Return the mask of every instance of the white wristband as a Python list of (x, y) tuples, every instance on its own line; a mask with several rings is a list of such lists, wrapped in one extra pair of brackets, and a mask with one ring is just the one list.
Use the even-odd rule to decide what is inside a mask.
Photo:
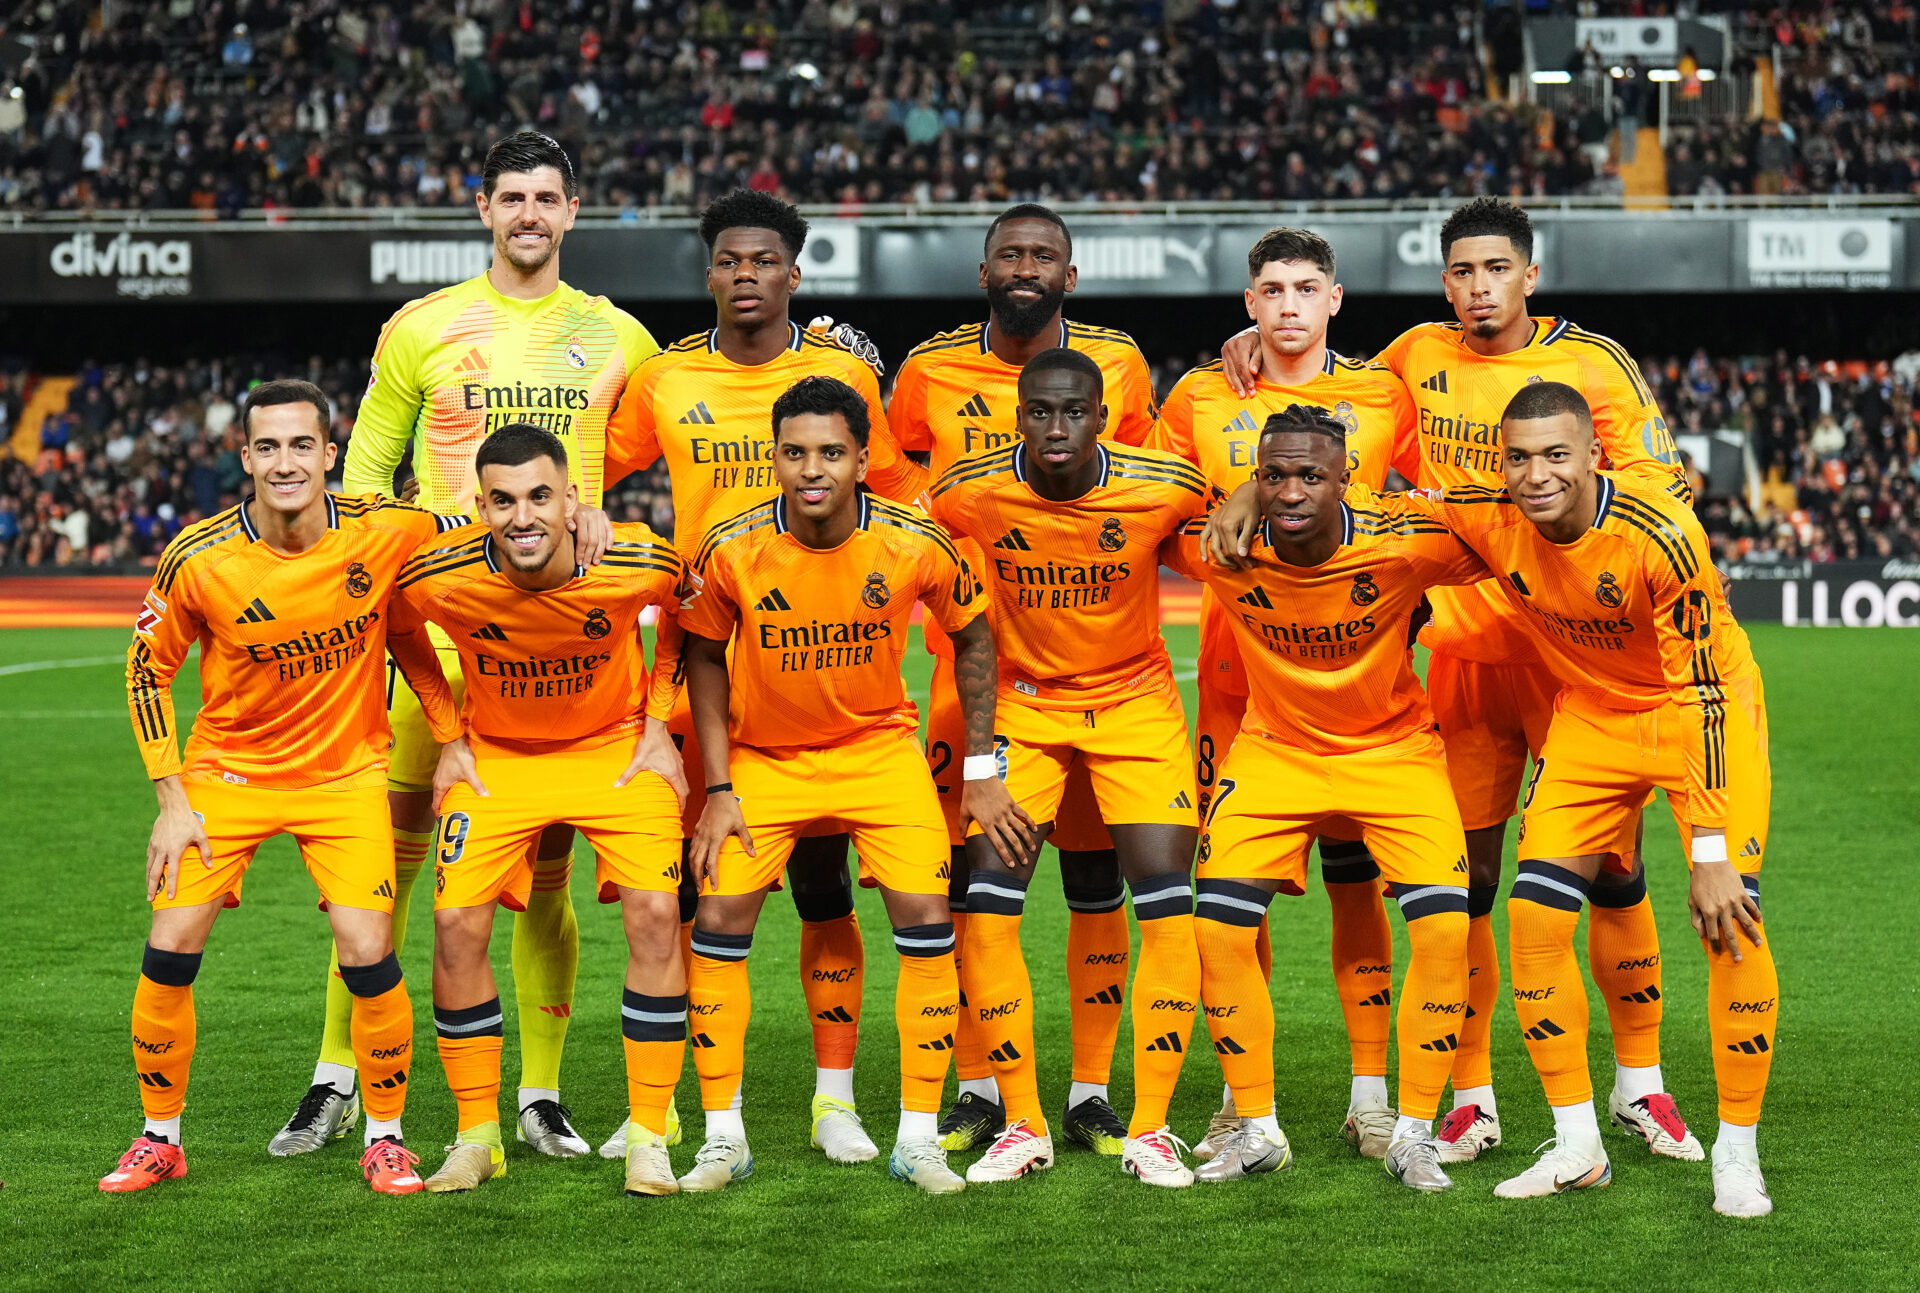
[(973, 781), (995, 779), (999, 777), (998, 758), (994, 755), (967, 755), (963, 761), (963, 781)]
[(1696, 829), (1692, 836), (1691, 847), (1691, 858), (1695, 864), (1725, 862), (1729, 861), (1726, 837), (1723, 831), (1706, 833)]

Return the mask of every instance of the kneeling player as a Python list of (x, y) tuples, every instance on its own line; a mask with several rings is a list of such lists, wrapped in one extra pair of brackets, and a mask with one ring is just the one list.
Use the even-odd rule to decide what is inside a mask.
[(995, 662), (981, 588), (947, 536), (922, 514), (863, 493), (869, 420), (866, 402), (845, 383), (817, 377), (798, 382), (772, 406), (773, 470), (782, 495), (712, 528), (699, 551), (702, 596), (684, 612), (686, 677), (709, 795), (689, 855), (700, 891), (688, 996), (699, 1021), (695, 1043), (707, 1137), (682, 1188), (715, 1191), (753, 1171), (738, 1099), (751, 1000), (746, 962), (760, 908), (799, 836), (816, 821), (842, 822), (883, 892), (901, 961), (896, 1001), (902, 1072), (901, 1119), (889, 1173), (936, 1194), (963, 1189), (937, 1142), (937, 1118), (959, 1004), (947, 894), (947, 834), (899, 674), (912, 610), (917, 600), (955, 637), (958, 682), (967, 719), (968, 754), (988, 766), (966, 785), (966, 807), (1010, 853), (1029, 844), (1032, 826), (990, 772)]
[(1346, 504), (1345, 426), (1326, 410), (1296, 405), (1268, 419), (1259, 442), (1255, 481), (1264, 525), (1254, 539), (1246, 570), (1204, 564), (1196, 525), (1169, 559), (1210, 586), (1228, 607), (1250, 683), (1249, 706), (1210, 803), (1198, 858), (1196, 912), (1208, 1026), (1243, 1124), (1196, 1175), (1213, 1182), (1285, 1168), (1293, 1156), (1274, 1115), (1273, 1012), (1254, 942), (1274, 892), (1302, 893), (1309, 846), (1330, 822), (1358, 826), (1405, 916), (1411, 953), (1396, 1020), (1401, 1060), (1397, 1117), (1385, 1157), (1385, 1168), (1406, 1186), (1425, 1191), (1449, 1189), (1431, 1124), (1450, 1076), (1466, 1005), (1467, 893), (1464, 837), (1430, 707), (1411, 668), (1408, 627), (1427, 587), (1485, 578), (1485, 565), (1437, 524), (1387, 524), (1378, 513)]
[[(673, 665), (657, 660), (651, 697), (637, 618), (644, 607), (672, 605), (684, 569), (670, 546), (642, 524), (616, 524), (606, 556), (590, 568), (579, 565), (569, 527), (578, 502), (561, 441), (547, 430), (519, 422), (494, 430), (476, 454), (478, 524), (461, 528), (407, 565), (394, 606), (401, 626), (436, 622), (458, 647), (465, 688), (464, 724), (435, 725), (434, 738), (444, 743), (436, 776), (434, 1011), (440, 1056), (458, 1106), (457, 1142), (425, 1188), (436, 1193), (469, 1190), (506, 1170), (497, 1110), (504, 1017), (487, 951), (497, 904), (523, 911), (535, 880), (531, 846), (550, 825), (570, 824), (595, 847), (601, 902), (620, 902), (629, 948), (622, 1009), (629, 1089), (626, 1190), (631, 1194), (660, 1195), (678, 1191), (665, 1144), (668, 1104), (684, 1058), (687, 996), (678, 936), (679, 810), (686, 784), (664, 722), (674, 700)], [(448, 691), (437, 672), (425, 687)]]
[(1762, 939), (1758, 876), (1768, 837), (1771, 785), (1762, 684), (1744, 633), (1731, 616), (1697, 518), (1668, 492), (1601, 472), (1592, 414), (1580, 392), (1559, 382), (1524, 386), (1502, 417), (1504, 489), (1449, 489), (1440, 501), (1407, 495), (1402, 504), (1412, 517), (1442, 522), (1498, 571), (1543, 657), (1564, 686), (1523, 807), (1518, 876), (1508, 903), (1512, 983), (1517, 1015), (1556, 1120), (1555, 1144), (1533, 1167), (1496, 1187), (1501, 1197), (1526, 1197), (1606, 1184), (1612, 1175), (1597, 1126), (1586, 1054), (1588, 1004), (1572, 943), (1580, 912), (1607, 854), (1618, 849), (1654, 788), (1664, 788), (1692, 861), (1690, 908), (1709, 951), (1709, 1000), (1721, 1125), (1711, 1158), (1716, 1210), (1731, 1216), (1764, 1216), (1772, 1207), (1759, 1166), (1755, 1133), (1772, 1059), (1779, 987), (1772, 952)]
[[(951, 533), (971, 539), (990, 557), (984, 569), (1002, 670), (994, 745), (999, 772), (1024, 812), (1050, 830), (1071, 771), (1085, 768), (1134, 899), (1143, 945), (1132, 998), (1136, 1097), (1121, 1156), (1123, 1168), (1151, 1184), (1179, 1187), (1194, 1180), (1167, 1125), (1167, 1109), (1181, 1069), (1200, 986), (1189, 873), (1198, 831), (1195, 782), (1182, 706), (1158, 623), (1158, 548), (1206, 508), (1206, 482), (1195, 469), (1171, 455), (1100, 442), (1106, 419), (1101, 368), (1084, 354), (1061, 347), (1030, 359), (1019, 377), (1018, 443), (958, 461), (935, 488), (934, 515)], [(1038, 1099), (1031, 987), (1018, 935), (1035, 853), (1006, 862), (977, 825), (967, 846), (969, 949), (963, 967), (967, 1007), (991, 1043), (989, 1055), (1009, 1119), (1005, 1130), (966, 1174), (974, 1182), (1009, 1180), (1052, 1164), (1052, 1138)]]
[[(325, 901), (351, 1003), (351, 1039), (368, 1115), (363, 1170), (376, 1192), (409, 1194), (422, 1188), (400, 1128), (412, 1034), (412, 1011), (390, 935), (396, 861), (385, 821), (384, 773), (389, 735), (382, 698), (389, 597), (402, 564), (443, 528), (459, 522), (403, 504), (328, 495), (324, 480), (337, 452), (328, 437), (331, 409), (321, 391), (305, 382), (279, 381), (254, 388), (242, 416), (243, 462), (255, 485), (252, 498), (182, 532), (163, 556), (135, 627), (126, 673), (131, 716), (161, 806), (148, 850), (147, 889), (154, 916), (132, 1011), (133, 1048), (147, 1124), (100, 1189), (126, 1193), (187, 1173), (179, 1125), (197, 1032), (192, 988), (212, 926), (223, 907), (239, 905), (243, 878), (260, 844), (282, 832), (293, 835)], [(196, 640), (202, 644), (202, 706), (181, 759), (169, 684)], [(432, 645), (396, 632), (390, 643), (413, 679), (432, 673)]]

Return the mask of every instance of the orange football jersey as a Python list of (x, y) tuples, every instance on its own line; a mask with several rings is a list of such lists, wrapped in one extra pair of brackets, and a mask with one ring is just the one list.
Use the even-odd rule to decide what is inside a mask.
[[(1504, 488), (1499, 431), (1504, 408), (1524, 384), (1557, 380), (1584, 393), (1608, 464), (1620, 472), (1690, 502), (1690, 493), (1674, 442), (1652, 392), (1633, 361), (1619, 344), (1558, 318), (1535, 317), (1530, 344), (1508, 354), (1483, 357), (1467, 347), (1459, 323), (1427, 323), (1407, 330), (1375, 358), (1401, 378), (1417, 409), (1421, 451), (1419, 485), (1433, 489), (1469, 485)], [(1537, 661), (1530, 639), (1496, 588), (1443, 592), (1433, 598), (1434, 621), (1421, 637), (1430, 647), (1470, 660), (1492, 663)]]
[(1100, 462), (1100, 479), (1085, 495), (1064, 503), (1041, 498), (1028, 483), (1028, 455), (1024, 443), (959, 460), (934, 488), (933, 517), (952, 534), (969, 537), (981, 552), (980, 575), (990, 595), (1002, 698), (1038, 708), (1092, 710), (1138, 694), (1145, 688), (1174, 686), (1171, 666), (1159, 622), (1159, 549), (1164, 540), (1206, 510), (1206, 482), (1194, 468), (1171, 455), (1103, 443), (1095, 446)]
[[(410, 561), (401, 573), (394, 601), (395, 625), (409, 629), (429, 621), (442, 627), (458, 650), (465, 683), (464, 721), (472, 735), (491, 744), (538, 748), (555, 743), (580, 744), (606, 740), (634, 729), (648, 711), (665, 720), (679, 691), (670, 662), (656, 661), (653, 703), (649, 703), (649, 677), (638, 619), (644, 606), (675, 607), (684, 583), (684, 566), (670, 545), (642, 523), (615, 524), (613, 541), (599, 564), (576, 568), (574, 579), (555, 589), (531, 592), (519, 588), (502, 571), (488, 527), (468, 524)], [(451, 693), (440, 670), (430, 669), (421, 684), (439, 691), (450, 710)], [(443, 743), (461, 734), (457, 722), (450, 730), (435, 726), (434, 737)]]
[(917, 730), (918, 710), (905, 695), (900, 666), (916, 601), (949, 632), (963, 628), (987, 608), (978, 579), (944, 532), (919, 511), (862, 493), (859, 524), (847, 541), (827, 552), (806, 547), (788, 533), (785, 500), (778, 497), (715, 526), (701, 545), (695, 568), (702, 581), (699, 595), (680, 614), (683, 631), (719, 641), (732, 639), (730, 739), (759, 748), (824, 748), (882, 726)]
[[(156, 780), (179, 772), (218, 773), (230, 782), (284, 789), (308, 788), (385, 766), (391, 737), (386, 715), (385, 670), (390, 628), (398, 651), (405, 632), (390, 625), (389, 599), (402, 566), (432, 538), (465, 522), (398, 502), (327, 494), (329, 530), (316, 545), (298, 554), (284, 553), (262, 541), (244, 502), (181, 532), (164, 552), (138, 617), (128, 655), (127, 686), (132, 719), (148, 775)], [(200, 643), (201, 708), (182, 755), (176, 739), (171, 683), (194, 642)], [(439, 717), (452, 721), (451, 705)]]
[(1744, 634), (1730, 613), (1710, 558), (1710, 546), (1690, 507), (1663, 489), (1602, 473), (1595, 524), (1579, 539), (1568, 544), (1553, 543), (1525, 518), (1504, 491), (1468, 486), (1448, 490), (1437, 499), (1422, 495), (1389, 495), (1372, 501), (1392, 514), (1445, 525), (1484, 560), (1520, 622), (1526, 625), (1542, 657), (1563, 686), (1599, 707), (1637, 713), (1673, 703), (1699, 715), (1687, 724), (1687, 800), (1696, 826), (1721, 826), (1726, 820), (1723, 682), (1755, 669)]
[(1281, 562), (1263, 530), (1252, 543), (1250, 570), (1234, 570), (1205, 563), (1200, 548), (1201, 523), (1191, 525), (1166, 549), (1170, 564), (1211, 587), (1229, 613), (1251, 686), (1242, 730), (1317, 754), (1357, 753), (1382, 747), (1434, 727), (1434, 716), (1414, 671), (1407, 643), (1411, 619), (1428, 587), (1471, 583), (1488, 577), (1488, 566), (1442, 525), (1410, 516), (1391, 517), (1362, 502), (1343, 502), (1343, 541), (1327, 561), (1310, 569)]
[[(1347, 359), (1327, 350), (1323, 372), (1302, 386), (1287, 386), (1259, 380), (1254, 396), (1243, 400), (1225, 380), (1219, 360), (1184, 374), (1167, 398), (1150, 444), (1195, 464), (1207, 478), (1214, 505), (1252, 478), (1260, 433), (1267, 417), (1297, 403), (1326, 408), (1348, 427), (1348, 468), (1354, 481), (1376, 489), (1383, 487), (1390, 466), (1412, 481), (1417, 471), (1419, 446), (1413, 405), (1399, 379), (1384, 367)], [(1247, 695), (1248, 685), (1231, 625), (1217, 598), (1208, 590), (1202, 597), (1199, 671), (1209, 684), (1230, 695)]]
[(839, 343), (794, 324), (790, 346), (775, 359), (757, 366), (739, 366), (720, 352), (715, 330), (685, 338), (645, 362), (626, 388), (608, 429), (609, 483), (666, 457), (672, 485), (677, 549), (690, 560), (712, 525), (768, 500), (778, 492), (773, 469), (772, 407), (779, 396), (806, 376), (827, 376), (843, 381), (866, 397), (871, 421), (867, 485), (887, 497), (913, 502), (925, 492), (927, 472), (901, 454), (888, 426), (874, 369)]

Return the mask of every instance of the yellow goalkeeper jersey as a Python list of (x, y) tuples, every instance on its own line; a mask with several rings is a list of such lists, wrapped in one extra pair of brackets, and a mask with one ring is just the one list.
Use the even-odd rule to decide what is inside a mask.
[(523, 421), (553, 430), (569, 452), (569, 473), (585, 505), (599, 506), (604, 488), (606, 424), (630, 376), (659, 346), (638, 320), (607, 301), (564, 284), (536, 301), (501, 296), (484, 274), (409, 303), (393, 315), (381, 332), (343, 470), (345, 492), (392, 494), (393, 477), (410, 440), (421, 491), (417, 504), (434, 512), (471, 514), (476, 487), (474, 459), (480, 441), (498, 426)]

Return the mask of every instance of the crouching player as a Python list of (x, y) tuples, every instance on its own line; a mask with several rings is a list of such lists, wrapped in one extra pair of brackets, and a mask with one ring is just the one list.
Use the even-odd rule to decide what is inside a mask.
[[(1123, 1168), (1149, 1184), (1182, 1188), (1195, 1179), (1167, 1125), (1167, 1110), (1183, 1064), (1200, 988), (1190, 874), (1199, 821), (1185, 717), (1158, 621), (1158, 548), (1206, 508), (1206, 478), (1172, 455), (1100, 442), (1106, 421), (1101, 368), (1084, 353), (1057, 347), (1037, 354), (1019, 374), (1018, 443), (958, 461), (935, 488), (934, 517), (953, 534), (973, 540), (984, 554), (1001, 675), (994, 749), (1009, 792), (1044, 832), (1054, 823), (1070, 774), (1085, 769), (1132, 895), (1143, 943), (1132, 998), (1136, 1095), (1121, 1155)], [(984, 1156), (967, 1170), (970, 1182), (1005, 1181), (1051, 1165), (1054, 1146), (1038, 1097), (1031, 990), (1019, 930), (1035, 858), (1030, 852), (1006, 864), (977, 824), (967, 846), (969, 950), (963, 965), (966, 1007), (984, 1033), (1009, 1122)]]
[[(432, 648), (423, 635), (390, 634), (388, 599), (402, 566), (427, 541), (458, 522), (404, 504), (330, 495), (324, 485), (337, 450), (328, 437), (331, 409), (321, 390), (305, 382), (276, 380), (253, 389), (242, 414), (243, 462), (254, 483), (253, 497), (181, 533), (164, 553), (136, 623), (126, 671), (131, 718), (161, 807), (147, 852), (147, 894), (154, 912), (132, 1010), (133, 1053), (147, 1122), (101, 1190), (130, 1192), (187, 1174), (179, 1127), (197, 1032), (192, 986), (218, 912), (240, 903), (242, 881), (260, 844), (281, 833), (292, 834), (324, 900), (352, 1001), (350, 1038), (367, 1111), (364, 1174), (378, 1193), (412, 1193), (423, 1188), (400, 1129), (414, 1018), (391, 939), (395, 862), (383, 791), (388, 743), (382, 656), (390, 644), (412, 680), (432, 674)], [(202, 645), (200, 711), (182, 757), (177, 741), (170, 684), (196, 640)]]
[[(607, 553), (591, 568), (579, 564), (570, 525), (578, 504), (561, 441), (546, 429), (518, 422), (493, 431), (476, 453), (476, 523), (455, 531), (406, 566), (395, 601), (395, 619), (403, 628), (433, 621), (457, 644), (465, 688), (464, 719), (434, 725), (443, 747), (436, 775), (434, 1013), (439, 1052), (459, 1109), (456, 1142), (425, 1188), (436, 1193), (469, 1190), (505, 1172), (498, 1114), (504, 1016), (487, 952), (497, 904), (523, 911), (534, 883), (532, 845), (549, 826), (569, 824), (594, 845), (601, 902), (620, 902), (629, 950), (622, 1009), (629, 1091), (626, 1189), (631, 1195), (676, 1193), (666, 1145), (667, 1108), (685, 1056), (686, 982), (678, 937), (678, 891), (684, 775), (664, 723), (676, 693), (672, 663), (657, 659), (651, 692), (637, 620), (644, 606), (673, 606), (684, 572), (671, 546), (642, 524), (616, 524)], [(423, 690), (451, 694), (443, 675), (434, 672)]]
[(1495, 1188), (1500, 1197), (1527, 1197), (1607, 1184), (1611, 1174), (1598, 1129), (1587, 1059), (1588, 1005), (1571, 940), (1604, 858), (1631, 837), (1642, 806), (1655, 787), (1664, 788), (1692, 861), (1689, 908), (1709, 951), (1709, 1011), (1721, 1119), (1711, 1164), (1716, 1211), (1739, 1218), (1773, 1210), (1759, 1166), (1755, 1131), (1770, 1070), (1779, 992), (1773, 955), (1762, 934), (1758, 877), (1769, 834), (1771, 780), (1762, 682), (1744, 634), (1729, 612), (1703, 533), (1690, 508), (1666, 492), (1597, 470), (1602, 451), (1586, 399), (1570, 385), (1542, 382), (1522, 387), (1505, 409), (1501, 426), (1505, 489), (1466, 487), (1381, 504), (1448, 527), (1504, 577), (1504, 589), (1563, 688), (1524, 801), (1517, 879), (1508, 903), (1513, 994), (1519, 1021), (1554, 1114), (1557, 1138), (1535, 1166)]
[(1384, 1159), (1389, 1174), (1418, 1191), (1448, 1189), (1431, 1126), (1451, 1072), (1466, 1008), (1467, 874), (1464, 836), (1431, 710), (1411, 666), (1408, 626), (1428, 586), (1467, 584), (1487, 576), (1483, 563), (1438, 524), (1388, 520), (1341, 498), (1348, 480), (1345, 425), (1326, 410), (1297, 404), (1268, 418), (1259, 441), (1254, 479), (1263, 520), (1244, 570), (1205, 564), (1197, 525), (1169, 548), (1169, 563), (1208, 584), (1228, 609), (1250, 683), (1249, 705), (1209, 805), (1196, 874), (1196, 918), (1208, 1027), (1243, 1124), (1196, 1175), (1218, 1182), (1289, 1166), (1292, 1153), (1274, 1115), (1274, 1026), (1270, 992), (1256, 955), (1256, 934), (1275, 892), (1302, 893), (1309, 847), (1328, 825), (1359, 829), (1406, 919), (1410, 956), (1396, 1021), (1401, 1060), (1396, 1120)]
[(870, 422), (865, 399), (837, 379), (811, 376), (790, 388), (772, 405), (773, 471), (781, 496), (712, 527), (696, 558), (702, 594), (684, 613), (686, 680), (708, 793), (688, 858), (699, 890), (689, 989), (707, 1138), (681, 1188), (715, 1191), (753, 1171), (738, 1098), (751, 1000), (746, 962), (760, 908), (802, 832), (819, 821), (842, 822), (883, 893), (901, 962), (895, 1006), (902, 1070), (901, 1115), (889, 1173), (935, 1194), (962, 1190), (937, 1141), (937, 1118), (960, 1004), (947, 909), (949, 860), (946, 830), (899, 670), (916, 601), (953, 635), (970, 762), (963, 804), (1009, 855), (1030, 845), (1032, 828), (993, 773), (992, 732), (996, 665), (982, 588), (945, 533), (919, 513), (863, 493)]

